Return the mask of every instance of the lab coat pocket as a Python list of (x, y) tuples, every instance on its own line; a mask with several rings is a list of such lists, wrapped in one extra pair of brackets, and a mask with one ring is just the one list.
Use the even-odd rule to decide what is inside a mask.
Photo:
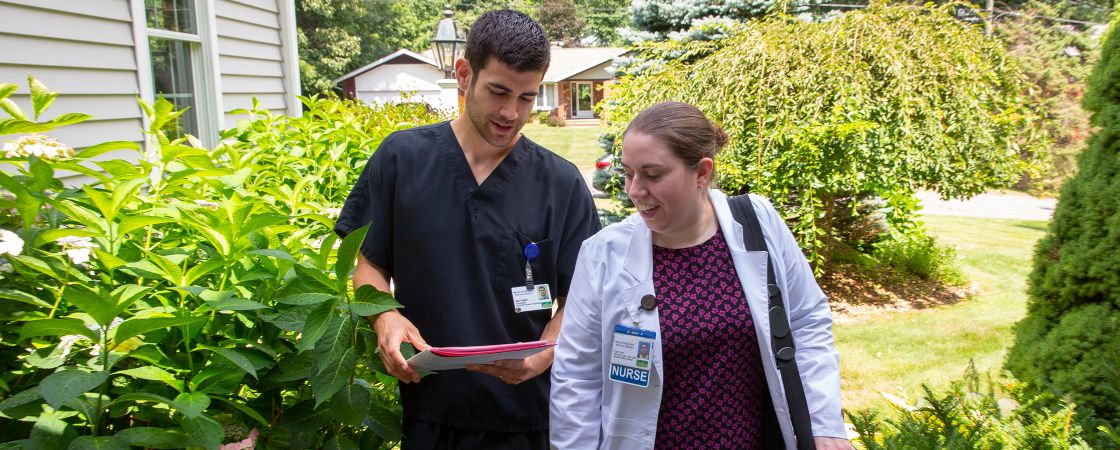
[(656, 427), (656, 423), (612, 416), (608, 411), (603, 411), (603, 441), (600, 449), (622, 449), (653, 448)]

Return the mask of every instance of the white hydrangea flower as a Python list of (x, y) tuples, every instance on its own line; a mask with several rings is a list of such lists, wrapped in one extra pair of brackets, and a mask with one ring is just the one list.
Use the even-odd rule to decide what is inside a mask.
[(3, 150), (7, 158), (22, 158), (33, 155), (42, 159), (52, 160), (69, 158), (74, 156), (75, 152), (73, 148), (67, 146), (56, 139), (42, 135), (32, 134), (20, 138), (16, 140), (5, 143)]
[(329, 218), (334, 219), (338, 218), (341, 212), (341, 208), (326, 208), (324, 212), (325, 215)]
[(18, 256), (22, 251), (25, 242), (15, 233), (7, 230), (0, 229), (0, 255), (5, 255)]
[(62, 357), (68, 356), (74, 344), (80, 341), (89, 339), (84, 336), (80, 335), (67, 335), (60, 338), (59, 347), (63, 352)]
[(91, 250), (98, 248), (89, 237), (84, 237), (69, 236), (60, 238), (56, 241), (63, 249), (67, 256), (71, 259), (74, 264), (85, 264), (90, 260)]

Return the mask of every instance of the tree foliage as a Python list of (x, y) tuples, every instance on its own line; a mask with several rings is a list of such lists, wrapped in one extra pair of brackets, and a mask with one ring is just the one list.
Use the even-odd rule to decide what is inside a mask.
[(631, 5), (632, 23), (637, 30), (662, 34), (689, 29), (695, 21), (712, 17), (718, 17), (739, 20), (761, 17), (777, 7), (788, 8), (788, 11), (796, 11), (807, 5), (820, 3), (814, 0), (785, 1), (767, 0), (634, 0)]
[(602, 112), (617, 133), (640, 110), (658, 101), (675, 100), (695, 104), (724, 127), (733, 139), (718, 163), (722, 187), (734, 193), (749, 189), (772, 198), (815, 263), (824, 259), (821, 251), (839, 235), (832, 221), (856, 211), (855, 201), (869, 196), (885, 199), (887, 220), (898, 230), (908, 230), (917, 205), (913, 191), (922, 187), (936, 190), (946, 197), (964, 198), (1014, 181), (1024, 169), (1020, 154), (1033, 154), (1039, 142), (1030, 132), (1032, 113), (1024, 105), (1022, 73), (999, 43), (984, 37), (981, 30), (952, 18), (949, 7), (887, 6), (878, 4), (823, 23), (808, 23), (781, 16), (734, 26), (730, 38), (646, 44), (638, 48), (647, 68), (641, 75), (624, 77)]
[(1120, 13), (1114, 13), (1111, 30), (1102, 45), (1100, 62), (1094, 68), (1084, 100), (1084, 107), (1093, 113), (1092, 122), (1098, 129), (1086, 151), (1079, 156), (1079, 173), (1064, 184), (1049, 231), (1036, 247), (1029, 287), (1028, 315), (1016, 328), (1016, 339), (1005, 366), (1022, 379), (1066, 395), (1101, 419), (1115, 424), (1120, 423), (1120, 315)]
[(1077, 156), (1084, 149), (1092, 130), (1089, 120), (1089, 113), (1080, 106), (1087, 78), (1098, 57), (1098, 37), (1093, 29), (1059, 24), (1039, 16), (1057, 16), (1061, 12), (1055, 7), (1041, 2), (1033, 2), (1018, 8), (1022, 15), (1004, 15), (994, 24), (995, 36), (1005, 43), (1010, 54), (1018, 60), (1030, 84), (1028, 91), (1029, 103), (1040, 117), (1038, 131), (1053, 143), (1046, 154), (1048, 161), (1039, 167), (1039, 171), (1026, 173), (1018, 186), (1034, 191), (1055, 193), (1062, 180), (1075, 173)]
[(442, 18), (442, 3), (429, 0), (298, 0), (297, 5), (297, 26), (302, 90), (305, 95), (324, 94), (336, 90), (334, 80), (350, 71), (399, 49), (422, 50), (428, 47), (437, 22)]
[(546, 32), (550, 41), (558, 42), (565, 47), (578, 46), (584, 34), (584, 30), (587, 23), (576, 5), (570, 0), (543, 0), (536, 10), (537, 19), (542, 27)]

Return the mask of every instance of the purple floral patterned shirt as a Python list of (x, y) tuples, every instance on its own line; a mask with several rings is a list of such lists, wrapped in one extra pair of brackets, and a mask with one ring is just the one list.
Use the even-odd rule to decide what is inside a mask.
[(682, 249), (669, 249), (655, 246), (653, 274), (661, 325), (664, 374), (663, 395), (658, 416), (655, 449), (761, 449), (764, 410), (768, 394), (753, 320), (723, 234), (718, 230), (714, 237), (699, 245)]

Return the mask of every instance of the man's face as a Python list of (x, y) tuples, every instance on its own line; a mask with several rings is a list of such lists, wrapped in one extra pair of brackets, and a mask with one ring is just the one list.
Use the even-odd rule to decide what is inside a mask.
[[(543, 72), (535, 71), (518, 72), (498, 60), (491, 58), (482, 70), (472, 70), (468, 71), (469, 79), (465, 91), (465, 105), (466, 115), (480, 136), (490, 145), (501, 148), (506, 148), (513, 144), (523, 126), (528, 121), (538, 93), (538, 89), (543, 77)], [(460, 87), (464, 84), (464, 77), (460, 75)]]

